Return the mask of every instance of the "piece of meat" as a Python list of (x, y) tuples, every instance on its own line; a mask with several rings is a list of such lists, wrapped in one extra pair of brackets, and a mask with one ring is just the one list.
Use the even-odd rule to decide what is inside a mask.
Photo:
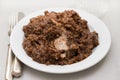
[(67, 40), (65, 35), (63, 35), (61, 36), (54, 41), (54, 45), (57, 50), (68, 50), (68, 48), (67, 43), (66, 45)]

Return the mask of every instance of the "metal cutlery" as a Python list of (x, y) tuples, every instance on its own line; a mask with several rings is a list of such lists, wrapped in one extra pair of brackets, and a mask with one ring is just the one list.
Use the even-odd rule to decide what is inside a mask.
[[(22, 64), (21, 66), (22, 63), (15, 57), (14, 57), (12, 69), (12, 75), (15, 77), (20, 77), (22, 74)], [(19, 12), (17, 18), (16, 23), (24, 17), (24, 14), (21, 12)]]
[[(12, 80), (14, 75), (14, 77), (18, 77), (21, 76), (22, 72), (22, 67), (21, 63), (13, 54), (9, 43), (8, 45), (8, 56), (7, 61), (6, 74), (5, 79), (8, 80)], [(20, 19), (23, 18), (24, 14), (20, 12), (15, 14), (11, 16), (10, 15), (9, 22), (10, 28), (8, 32), (9, 37), (10, 36), (13, 28)], [(14, 56), (14, 57), (13, 58), (13, 56)]]

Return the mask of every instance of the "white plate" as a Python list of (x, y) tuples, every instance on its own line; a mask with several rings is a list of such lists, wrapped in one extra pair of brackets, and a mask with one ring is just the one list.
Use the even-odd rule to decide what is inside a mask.
[[(69, 8), (47, 8), (49, 9), (45, 9), (35, 12), (34, 12), (31, 14), (22, 19), (15, 27), (12, 32), (10, 39), (10, 41), (11, 47), (16, 57), (25, 64), (32, 68), (33, 68), (40, 71), (51, 73), (55, 73), (59, 74), (66, 73), (70, 73), (80, 71), (88, 68), (94, 65), (104, 58), (108, 51), (110, 47), (111, 42), (111, 38), (110, 33), (107, 28), (106, 26), (101, 20), (94, 16), (88, 13), (77, 9)], [(22, 30), (24, 25), (28, 24), (30, 19), (39, 15), (44, 14), (44, 12), (45, 10), (59, 12), (61, 12), (65, 10), (74, 10), (78, 13), (79, 13), (80, 16), (88, 21), (88, 25), (90, 25), (99, 35), (99, 43), (100, 43), (89, 57), (80, 62), (69, 65), (62, 66), (56, 65), (49, 65), (49, 66), (42, 64), (36, 62), (31, 59), (25, 52), (22, 46), (22, 43), (24, 38), (24, 34)]]

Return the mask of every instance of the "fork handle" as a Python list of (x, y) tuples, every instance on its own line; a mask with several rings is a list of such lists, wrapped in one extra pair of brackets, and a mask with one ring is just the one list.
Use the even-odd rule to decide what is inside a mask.
[(14, 77), (20, 77), (22, 74), (22, 63), (15, 57), (13, 61), (12, 74)]
[(5, 80), (13, 80), (13, 77), (11, 73), (12, 71), (11, 72), (12, 68), (12, 60), (13, 56), (11, 48), (9, 44), (8, 45), (8, 54), (7, 58), (8, 56), (7, 61), (6, 71)]

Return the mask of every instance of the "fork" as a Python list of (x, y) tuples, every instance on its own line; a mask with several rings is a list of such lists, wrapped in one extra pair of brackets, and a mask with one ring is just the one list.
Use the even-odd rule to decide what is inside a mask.
[[(13, 78), (14, 77), (12, 76), (17, 77), (21, 75), (21, 63), (13, 54), (13, 53), (11, 49), (10, 44), (8, 44), (8, 54), (7, 58), (8, 56), (7, 61), (6, 74), (5, 79), (8, 80), (12, 80)], [(8, 32), (9, 37), (10, 36), (13, 28), (15, 26), (18, 21), (18, 17), (19, 15), (18, 14), (20, 13), (15, 13), (15, 14), (10, 16), (9, 19), (9, 24), (10, 28)], [(14, 58), (14, 59), (13, 61), (13, 56)]]

